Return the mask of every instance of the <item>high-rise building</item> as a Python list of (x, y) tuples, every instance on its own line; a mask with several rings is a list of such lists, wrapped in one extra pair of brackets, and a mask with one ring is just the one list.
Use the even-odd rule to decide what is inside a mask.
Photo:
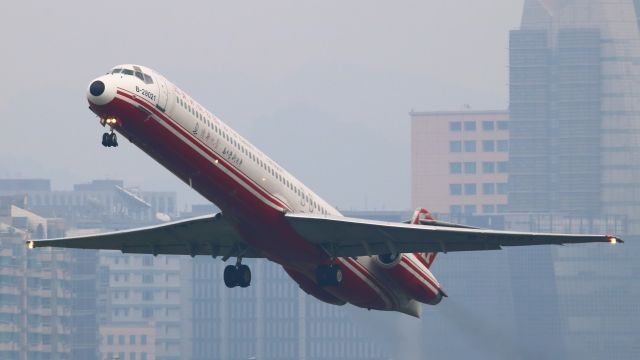
[(12, 360), (41, 359), (72, 359), (72, 278), (73, 259), (68, 252), (60, 249), (45, 249), (39, 252), (28, 251), (24, 243), (33, 233), (44, 237), (61, 233), (60, 222), (50, 221), (11, 203), (0, 200), (0, 358)]
[[(99, 326), (109, 329), (154, 328), (154, 336), (148, 338), (147, 346), (155, 347), (153, 352), (143, 351), (139, 354), (134, 351), (126, 351), (124, 360), (132, 356), (139, 358), (144, 353), (156, 359), (178, 359), (190, 356), (189, 333), (183, 331), (190, 313), (188, 298), (183, 292), (188, 283), (183, 281), (182, 271), (190, 267), (189, 259), (177, 256), (133, 255), (110, 251), (67, 250), (53, 249), (73, 259), (73, 266), (68, 266), (71, 296), (69, 300), (69, 307), (74, 309), (65, 328), (69, 333), (70, 353), (73, 358), (91, 359), (114, 354), (110, 346), (106, 354), (98, 354)], [(52, 216), (62, 216), (72, 228), (65, 232), (68, 236), (145, 226), (176, 216), (176, 194), (172, 192), (149, 192), (125, 187), (121, 180), (96, 180), (86, 184), (75, 185), (72, 191), (51, 190), (49, 179), (1, 179), (0, 192), (15, 201), (22, 200), (25, 207), (46, 213)], [(34, 225), (31, 233), (38, 238), (64, 236), (64, 231), (55, 231), (55, 226), (38, 227)], [(14, 225), (26, 226), (25, 217), (14, 217)], [(47, 248), (26, 253), (32, 257), (47, 252)], [(48, 219), (47, 224), (59, 223), (58, 219)]]
[(509, 166), (509, 209), (515, 212), (555, 212), (575, 214), (591, 217), (622, 215), (629, 217), (629, 232), (640, 233), (640, 168), (640, 122), (636, 120), (640, 112), (640, 37), (635, 7), (639, 4), (630, 0), (605, 1), (601, 0), (562, 1), (552, 0), (526, 0), (520, 29), (512, 31), (510, 37), (510, 86), (511, 150)]
[(413, 208), (424, 207), (433, 212), (457, 214), (492, 214), (505, 212), (507, 201), (507, 166), (509, 146), (509, 116), (507, 111), (483, 111), (465, 110), (463, 111), (411, 112), (411, 131), (412, 191), (411, 202)]

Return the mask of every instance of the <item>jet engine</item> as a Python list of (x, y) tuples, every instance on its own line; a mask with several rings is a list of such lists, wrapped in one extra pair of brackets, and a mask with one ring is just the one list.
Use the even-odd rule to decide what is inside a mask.
[(382, 269), (386, 276), (395, 284), (403, 290), (412, 298), (420, 302), (431, 305), (436, 305), (441, 301), (442, 297), (446, 295), (442, 290), (437, 280), (420, 260), (413, 254), (383, 254), (375, 257), (375, 262), (378, 267)]

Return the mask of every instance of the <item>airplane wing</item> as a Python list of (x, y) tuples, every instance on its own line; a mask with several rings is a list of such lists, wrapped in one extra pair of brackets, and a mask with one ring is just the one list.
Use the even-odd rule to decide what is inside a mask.
[(498, 250), (505, 246), (516, 246), (600, 242), (614, 243), (623, 241), (613, 236), (605, 235), (581, 235), (519, 232), (445, 226), (419, 225), (340, 217), (329, 217), (310, 214), (289, 214), (285, 216), (289, 223), (302, 237), (315, 244), (320, 246), (333, 256), (350, 257), (395, 253), (426, 252), (470, 251), (487, 250)]
[(43, 240), (32, 240), (27, 242), (28, 248), (45, 247), (54, 247), (92, 249), (119, 250), (125, 253), (152, 254), (156, 255), (160, 254), (199, 255), (223, 256), (225, 261), (230, 257), (241, 256), (245, 258), (263, 257), (255, 250), (247, 246), (233, 226), (226, 221), (221, 213), (209, 215), (158, 225), (135, 229), (93, 235)]

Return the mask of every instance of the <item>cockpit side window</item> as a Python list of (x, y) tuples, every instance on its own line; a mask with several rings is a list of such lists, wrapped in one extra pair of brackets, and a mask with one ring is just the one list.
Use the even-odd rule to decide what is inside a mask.
[(134, 73), (136, 77), (140, 79), (140, 80), (144, 82), (144, 77), (142, 73), (143, 72), (135, 71), (135, 73)]
[(120, 68), (115, 68), (117, 69), (113, 69), (111, 73), (112, 74), (116, 74), (121, 72), (123, 70)]
[(143, 73), (144, 79), (145, 84), (153, 84), (153, 80), (151, 76), (148, 75)]

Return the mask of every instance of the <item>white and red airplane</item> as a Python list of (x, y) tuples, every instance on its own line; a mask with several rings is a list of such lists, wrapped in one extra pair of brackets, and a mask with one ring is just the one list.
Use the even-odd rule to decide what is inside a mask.
[(614, 236), (531, 233), (487, 230), (434, 220), (426, 210), (418, 209), (409, 222), (396, 223), (347, 218), (219, 119), (160, 74), (144, 66), (127, 64), (118, 66), (90, 83), (87, 94), (89, 107), (111, 131), (103, 134), (102, 145), (109, 147), (118, 146), (116, 132), (133, 143), (221, 209), (221, 213), (137, 229), (87, 236), (46, 240), (28, 241), (28, 247), (55, 247), (120, 250), (124, 253), (202, 255), (221, 256), (223, 261), (236, 257), (236, 264), (225, 267), (223, 280), (228, 287), (248, 287), (251, 281), (250, 268), (242, 263), (242, 258), (265, 258), (280, 264), (304, 291), (325, 302), (338, 305), (349, 303), (363, 308), (401, 312), (419, 317), (422, 303), (436, 305), (446, 294), (429, 269), (438, 252), (493, 250), (506, 246), (599, 242), (623, 242)]

